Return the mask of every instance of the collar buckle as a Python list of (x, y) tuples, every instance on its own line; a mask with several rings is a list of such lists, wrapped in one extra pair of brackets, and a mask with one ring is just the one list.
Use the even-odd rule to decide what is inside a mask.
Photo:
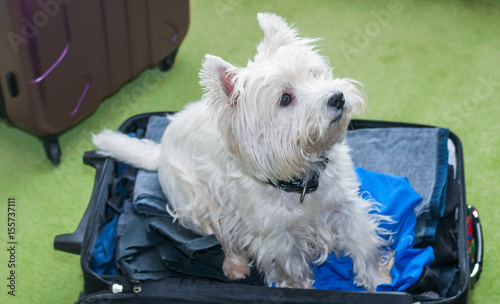
[(303, 188), (303, 190), (301, 194), (300, 201), (300, 203), (302, 203), (305, 197), (306, 192), (308, 184), (308, 183), (307, 181)]

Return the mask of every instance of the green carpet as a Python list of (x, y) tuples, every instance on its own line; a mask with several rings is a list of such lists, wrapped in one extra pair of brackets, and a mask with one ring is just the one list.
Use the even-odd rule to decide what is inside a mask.
[[(204, 54), (210, 53), (242, 66), (254, 55), (255, 47), (262, 35), (256, 20), (256, 13), (262, 11), (274, 12), (295, 23), (303, 35), (325, 38), (320, 42), (321, 54), (329, 57), (337, 77), (351, 77), (363, 83), (368, 99), (368, 107), (362, 118), (421, 123), (449, 128), (459, 136), (464, 146), (467, 201), (480, 210), (485, 242), (485, 262), (481, 279), (471, 294), (471, 303), (500, 303), (500, 269), (500, 239), (498, 199), (493, 190), (500, 189), (500, 101), (500, 3), (495, 1), (458, 0), (454, 1), (289, 1), (193, 0), (189, 33), (179, 52), (175, 66), (170, 72), (163, 74), (155, 70), (146, 71), (104, 102), (93, 115), (60, 137), (63, 153), (61, 166), (54, 168), (45, 157), (42, 146), (38, 139), (4, 123), (0, 123), (0, 199), (2, 203), (0, 220), (2, 249), (0, 253), (0, 303), (73, 303), (77, 298), (83, 283), (78, 256), (52, 250), (54, 235), (73, 231), (86, 208), (94, 181), (94, 170), (82, 164), (82, 153), (91, 149), (90, 134), (106, 127), (116, 128), (127, 118), (137, 113), (181, 109), (185, 103), (199, 99), (202, 93), (198, 86), (198, 72)], [(17, 241), (16, 262), (16, 297), (7, 296), (8, 265), (6, 213), (8, 197), (16, 198)], [(157, 84), (141, 95), (131, 95), (133, 88), (142, 88), (151, 75), (157, 77)]]

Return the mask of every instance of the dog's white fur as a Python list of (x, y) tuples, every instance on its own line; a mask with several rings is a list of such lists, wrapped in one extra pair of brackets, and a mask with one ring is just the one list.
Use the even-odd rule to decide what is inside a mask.
[[(253, 61), (249, 61), (247, 67), (237, 68), (218, 57), (207, 55), (200, 76), (205, 92), (203, 98), (170, 117), (171, 123), (165, 132), (160, 145), (107, 130), (94, 137), (94, 143), (107, 155), (146, 170), (158, 170), (160, 184), (170, 201), (169, 212), (182, 225), (203, 234), (215, 234), (226, 254), (223, 271), (230, 279), (241, 279), (249, 274), (249, 261), (254, 260), (268, 283), (277, 286), (312, 288), (314, 279), (310, 263), (323, 263), (332, 251), (339, 256), (349, 255), (354, 262), (355, 283), (369, 290), (374, 290), (378, 284), (390, 282), (390, 275), (380, 267), (387, 262), (381, 248), (388, 243), (376, 234), (388, 233), (378, 226), (386, 218), (373, 214), (374, 204), (359, 197), (359, 185), (344, 139), (351, 114), (361, 108), (364, 102), (355, 80), (333, 78), (327, 59), (319, 55), (313, 44), (317, 39), (299, 38), (296, 31), (281, 18), (270, 13), (260, 13), (257, 18), (265, 36)], [(319, 188), (306, 196), (300, 204), (300, 194), (285, 192), (269, 184), (301, 178), (310, 179), (316, 171), (320, 175)], [(336, 92), (343, 92), (346, 104), (340, 109), (328, 105), (328, 99)], [(280, 99), (285, 92), (294, 98), (289, 106), (280, 106)], [(329, 159), (325, 169), (325, 156)]]

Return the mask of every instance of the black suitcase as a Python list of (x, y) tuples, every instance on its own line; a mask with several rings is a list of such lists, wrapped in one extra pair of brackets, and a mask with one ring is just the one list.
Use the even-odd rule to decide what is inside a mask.
[[(446, 230), (449, 237), (445, 239), (438, 239), (433, 243), (420, 244), (424, 246), (431, 245), (440, 251), (438, 242), (449, 243), (457, 260), (451, 262), (458, 274), (449, 283), (447, 294), (437, 297), (425, 291), (436, 289), (434, 285), (443, 283), (439, 279), (439, 269), (432, 267), (426, 268), (419, 281), (405, 292), (365, 292), (292, 289), (230, 283), (219, 280), (210, 280), (197, 278), (175, 277), (159, 280), (149, 280), (139, 281), (125, 277), (119, 273), (109, 275), (101, 275), (92, 270), (90, 266), (95, 243), (106, 225), (117, 214), (123, 211), (123, 192), (130, 191), (136, 171), (132, 169), (124, 171), (123, 164), (117, 163), (114, 159), (101, 157), (95, 151), (85, 152), (83, 159), (84, 163), (97, 169), (92, 195), (86, 211), (74, 233), (55, 236), (54, 245), (55, 249), (80, 255), (84, 279), (84, 286), (77, 303), (314, 303), (413, 303), (417, 302), (434, 303), (469, 303), (469, 291), (480, 276), (482, 264), (483, 242), (480, 222), (477, 210), (466, 204), (462, 148), (460, 141), (456, 135), (450, 132), (449, 137), (454, 144), (456, 157), (456, 166), (454, 174), (455, 186), (449, 187), (448, 191), (453, 191), (455, 195), (448, 195), (446, 203), (450, 215), (440, 220), (438, 228)], [(166, 115), (166, 112), (141, 114), (130, 118), (122, 124), (119, 130), (124, 133), (134, 133), (138, 138), (143, 137), (150, 117)], [(350, 130), (369, 128), (429, 128), (429, 126), (403, 123), (360, 120), (353, 120), (350, 125)]]

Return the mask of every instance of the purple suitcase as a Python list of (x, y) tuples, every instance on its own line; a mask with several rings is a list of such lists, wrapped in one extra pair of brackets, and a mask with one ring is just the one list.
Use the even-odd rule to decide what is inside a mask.
[(162, 70), (168, 70), (172, 65), (178, 48), (187, 33), (189, 21), (189, 0), (32, 0), (14, 1), (0, 0), (0, 116), (22, 129), (42, 138), (48, 156), (55, 165), (59, 163), (61, 153), (57, 139), (57, 135), (76, 124), (95, 110), (103, 98), (118, 90), (120, 86), (137, 75), (145, 68), (157, 65)]

